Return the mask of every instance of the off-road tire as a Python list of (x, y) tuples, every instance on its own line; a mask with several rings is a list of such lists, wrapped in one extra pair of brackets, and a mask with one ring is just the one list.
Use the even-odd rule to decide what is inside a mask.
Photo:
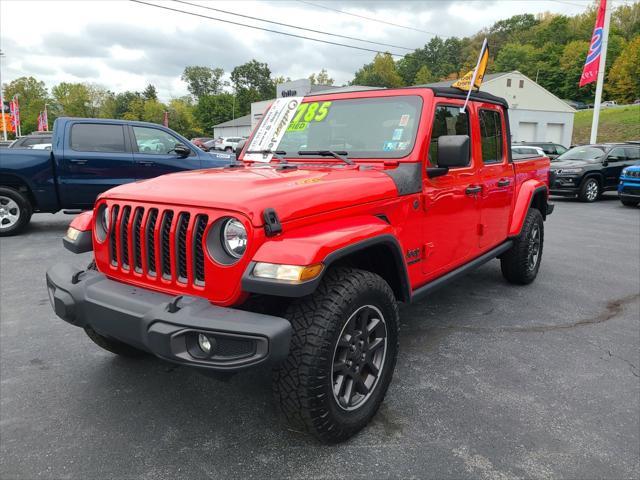
[(229, 153), (233, 152), (233, 148), (231, 147), (227, 147), (223, 150), (228, 153)]
[[(530, 208), (525, 219), (520, 235), (515, 239), (512, 247), (500, 258), (501, 262), (501, 268), (504, 278), (511, 283), (525, 285), (534, 281), (539, 270), (542, 258), (544, 238), (544, 224), (542, 215), (540, 211), (534, 208)], [(537, 242), (537, 255), (532, 266), (532, 250)]]
[(105, 350), (117, 355), (132, 358), (142, 357), (148, 355), (143, 351), (135, 348), (129, 345), (119, 341), (99, 334), (89, 327), (84, 328), (86, 334), (93, 342)]
[[(9, 204), (16, 205), (12, 211), (17, 208), (19, 217), (18, 218), (13, 225), (5, 228), (0, 228), (0, 237), (15, 235), (20, 233), (29, 223), (33, 212), (33, 208), (30, 202), (26, 196), (20, 192), (10, 187), (0, 187), (0, 208)], [(4, 220), (0, 219), (0, 223)], [(7, 223), (9, 220), (7, 217)]]
[[(370, 272), (353, 268), (336, 268), (328, 271), (313, 295), (292, 301), (285, 314), (294, 328), (288, 357), (273, 373), (273, 391), (275, 399), (288, 422), (295, 428), (307, 431), (325, 443), (336, 443), (346, 440), (366, 426), (377, 411), (390, 384), (397, 357), (399, 320), (398, 306), (391, 288), (380, 276)], [(333, 367), (337, 343), (353, 315), (360, 310), (373, 306), (381, 313), (386, 327), (386, 348), (377, 379), (369, 395), (362, 400), (361, 405), (352, 410), (343, 409), (334, 396)]]
[(625, 200), (621, 199), (620, 202), (621, 200), (622, 205), (630, 207), (637, 207), (640, 202), (640, 201), (636, 200)]
[[(584, 179), (580, 187), (580, 190), (578, 195), (578, 199), (583, 202), (591, 203), (597, 201), (600, 197), (602, 192), (600, 183), (597, 178), (593, 177), (589, 177)], [(593, 193), (594, 183), (596, 187), (597, 191), (594, 197)]]

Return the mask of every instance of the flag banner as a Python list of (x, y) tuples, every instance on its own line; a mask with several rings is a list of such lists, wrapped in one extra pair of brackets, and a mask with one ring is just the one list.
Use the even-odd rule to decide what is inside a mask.
[(16, 111), (16, 106), (14, 100), (9, 101), (10, 117), (10, 121), (13, 131), (17, 131), (17, 124), (18, 126)]
[(45, 130), (44, 127), (44, 123), (43, 114), (41, 111), (37, 118), (37, 130), (40, 132)]
[(164, 112), (163, 122), (163, 126), (164, 126), (168, 128), (169, 126), (169, 115), (167, 111)]
[(4, 119), (0, 119), (0, 123), (2, 123), (4, 128), (6, 128), (7, 133), (15, 133), (15, 131), (14, 127), (12, 123), (12, 118), (10, 114), (8, 113), (2, 113), (3, 116), (4, 114)]
[(587, 57), (580, 80), (579, 86), (582, 87), (586, 85), (597, 81), (597, 77), (601, 59), (603, 40), (606, 5), (606, 0), (601, 0), (591, 41)]
[(468, 91), (472, 89), (479, 89), (482, 83), (488, 63), (489, 55), (489, 50), (486, 38), (483, 43), (478, 63), (475, 69), (470, 71), (461, 78), (452, 84), (452, 87), (457, 88), (461, 90)]
[(19, 101), (17, 95), (13, 97), (14, 109), (14, 117), (16, 125), (16, 127), (19, 131), (20, 124), (21, 122), (20, 118), (20, 114)]
[(46, 106), (45, 104), (45, 108), (43, 112), (42, 113), (43, 131), (49, 131), (48, 128), (48, 115)]

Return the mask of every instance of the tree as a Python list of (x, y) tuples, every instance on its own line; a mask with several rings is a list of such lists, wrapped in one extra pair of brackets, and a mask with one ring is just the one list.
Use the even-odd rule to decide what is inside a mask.
[(607, 90), (617, 101), (629, 103), (640, 98), (640, 35), (637, 35), (627, 46), (618, 57), (611, 69), (608, 76), (609, 81)]
[(225, 71), (221, 68), (211, 68), (203, 66), (187, 66), (181, 76), (181, 80), (187, 83), (187, 87), (190, 93), (197, 99), (207, 95), (214, 95), (220, 93), (226, 84), (222, 79)]
[(640, 5), (639, 1), (634, 3), (620, 6), (612, 12), (611, 24), (613, 29), (627, 40), (630, 41), (640, 34)]
[[(20, 106), (20, 111), (22, 131), (25, 134), (37, 129), (37, 117), (40, 111), (44, 110), (45, 103), (48, 103), (48, 93), (46, 88), (44, 82), (36, 80), (34, 77), (20, 77), (3, 86), (3, 99), (11, 100), (17, 94)], [(53, 116), (49, 121), (53, 120)]]
[(499, 52), (495, 61), (495, 68), (500, 72), (507, 72), (517, 70), (528, 76), (535, 78), (536, 68), (535, 60), (536, 50), (532, 45), (522, 45), (518, 43), (508, 43)]
[(412, 85), (422, 85), (430, 83), (436, 80), (427, 66), (423, 65), (418, 71), (413, 81)]
[(274, 97), (276, 91), (275, 84), (271, 76), (271, 72), (267, 64), (259, 62), (254, 59), (245, 64), (235, 67), (231, 73), (231, 80), (236, 92), (236, 99), (237, 117), (249, 113), (251, 103), (258, 101), (270, 99)]
[(562, 98), (585, 101), (592, 101), (594, 94), (594, 84), (589, 84), (579, 89), (579, 83), (587, 53), (589, 49), (589, 42), (585, 40), (576, 40), (569, 43), (564, 47), (562, 56), (560, 60), (560, 68), (564, 75), (563, 81), (558, 92), (553, 92)]
[(144, 101), (142, 116), (142, 120), (144, 121), (161, 124), (164, 117), (164, 112), (168, 109), (165, 105), (156, 100), (153, 99)]
[(394, 88), (403, 86), (404, 82), (397, 70), (396, 65), (392, 57), (388, 52), (384, 54), (376, 54), (373, 62), (364, 66), (356, 72), (355, 76), (351, 84), (354, 85), (361, 85), (377, 87), (383, 87)]
[(312, 85), (326, 85), (330, 86), (334, 84), (334, 79), (329, 76), (327, 70), (323, 68), (318, 74), (313, 73), (308, 77)]
[(156, 87), (151, 84), (148, 84), (142, 94), (146, 101), (147, 100), (158, 100)]
[(203, 136), (204, 131), (197, 127), (193, 113), (194, 107), (189, 97), (171, 99), (168, 106), (169, 118), (169, 127), (188, 138)]
[(202, 97), (194, 109), (194, 114), (197, 124), (202, 131), (211, 132), (213, 126), (232, 119), (234, 115), (233, 111), (234, 103), (234, 96), (229, 93), (223, 93), (216, 95)]

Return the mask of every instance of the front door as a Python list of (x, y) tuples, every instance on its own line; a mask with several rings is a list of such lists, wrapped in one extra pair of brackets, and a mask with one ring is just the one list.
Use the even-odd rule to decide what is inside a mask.
[(605, 178), (605, 188), (610, 189), (617, 186), (622, 169), (633, 163), (627, 157), (627, 149), (623, 147), (614, 147), (608, 154), (606, 160), (607, 164), (604, 168)]
[(138, 126), (131, 126), (134, 146), (134, 161), (138, 168), (137, 173), (139, 179), (151, 178), (166, 174), (184, 170), (197, 169), (201, 167), (199, 157), (192, 151), (188, 157), (179, 157), (174, 151), (176, 144), (182, 143), (179, 138), (159, 128)]
[(64, 208), (91, 208), (99, 194), (113, 187), (136, 180), (135, 168), (126, 130), (123, 124), (95, 123), (79, 121), (68, 123), (65, 133), (64, 151), (62, 157), (56, 159), (56, 165), (61, 203)]
[(498, 106), (490, 104), (480, 104), (477, 116), (481, 141), (479, 154), (482, 160), (480, 175), (482, 186), (482, 191), (479, 196), (480, 221), (479, 234), (479, 247), (483, 250), (487, 250), (506, 240), (508, 232), (512, 200), (514, 196), (514, 173), (513, 166), (509, 161), (507, 148), (505, 124), (502, 110)]
[[(425, 176), (423, 186), (424, 227), (423, 232), (424, 243), (423, 266), (423, 273), (427, 281), (462, 264), (467, 260), (477, 254), (479, 214), (477, 199), (480, 187), (480, 179), (477, 172), (479, 160), (472, 149), (468, 166), (450, 169), (446, 175), (431, 179)], [(451, 100), (441, 104), (437, 104), (435, 108), (430, 139), (428, 166), (436, 167), (438, 156), (438, 138), (443, 135), (473, 135), (469, 121), (469, 109), (475, 108), (471, 103), (464, 114), (460, 112), (461, 103)]]

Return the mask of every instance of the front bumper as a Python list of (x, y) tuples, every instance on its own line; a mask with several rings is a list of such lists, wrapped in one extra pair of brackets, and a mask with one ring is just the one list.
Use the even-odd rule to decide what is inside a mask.
[[(91, 328), (101, 335), (115, 339), (173, 362), (209, 370), (228, 372), (241, 370), (263, 363), (278, 363), (287, 357), (292, 330), (289, 321), (278, 317), (216, 306), (201, 298), (186, 296), (174, 296), (139, 288), (111, 280), (97, 271), (83, 271), (65, 264), (57, 264), (48, 270), (46, 275), (47, 287), (56, 315), (72, 325)], [(198, 346), (197, 337), (201, 333), (208, 336), (213, 346), (211, 354), (205, 356)]]
[(555, 195), (566, 196), (575, 195), (579, 192), (581, 177), (577, 176), (568, 176), (558, 175), (554, 173), (554, 181), (550, 189), (550, 194)]

